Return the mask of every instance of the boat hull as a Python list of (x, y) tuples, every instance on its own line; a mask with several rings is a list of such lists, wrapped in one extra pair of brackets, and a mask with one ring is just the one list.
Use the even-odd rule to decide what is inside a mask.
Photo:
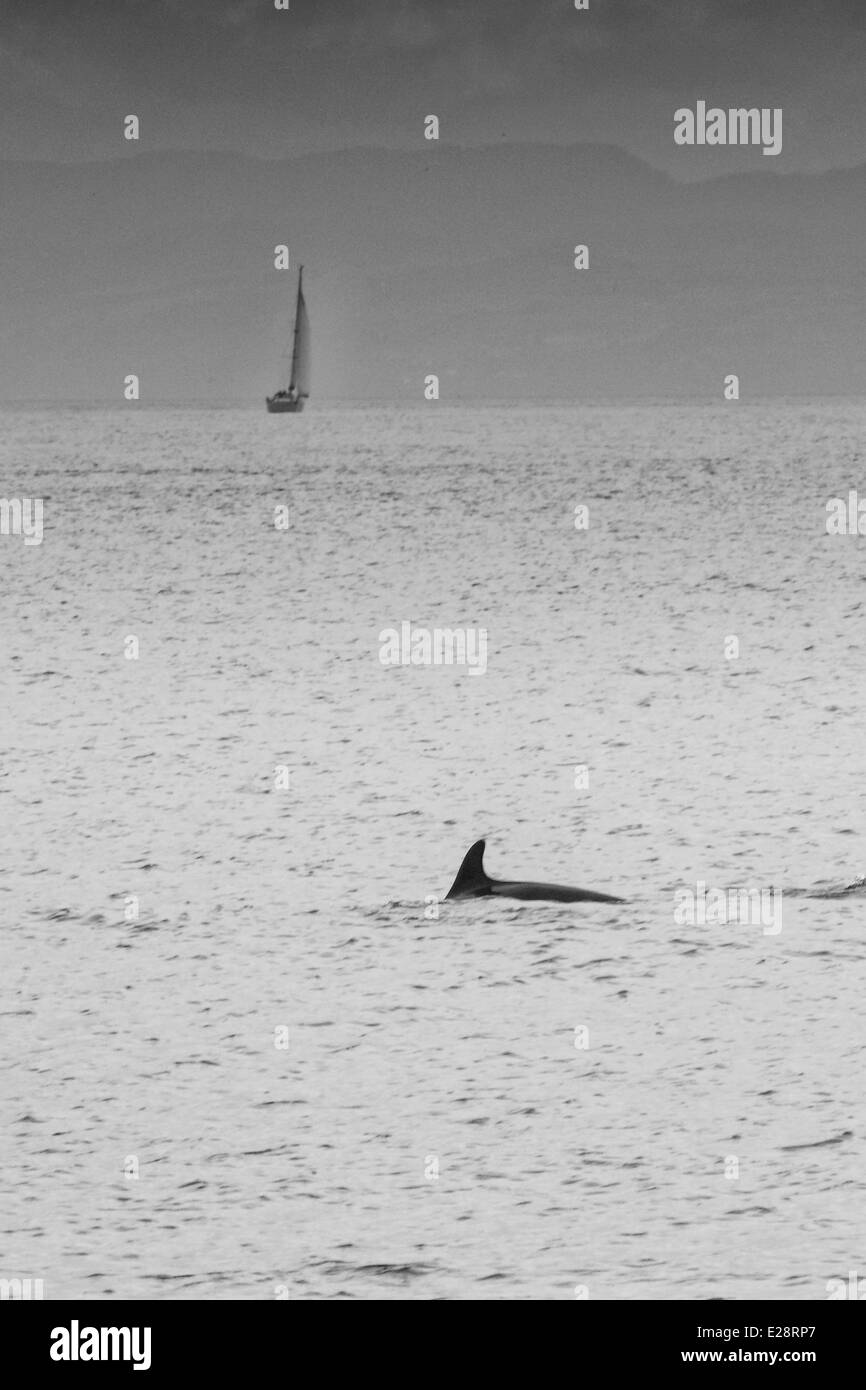
[(274, 396), (275, 397), (266, 397), (266, 404), (268, 413), (299, 413), (303, 410), (305, 398), (303, 396), (295, 398)]

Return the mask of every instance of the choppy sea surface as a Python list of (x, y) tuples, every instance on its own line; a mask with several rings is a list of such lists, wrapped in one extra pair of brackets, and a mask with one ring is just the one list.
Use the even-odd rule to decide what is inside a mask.
[[(866, 492), (866, 405), (828, 402), (694, 406), (311, 409), (299, 418), (248, 411), (3, 411), (1, 495), (44, 498), (43, 544), (0, 536), (3, 844), (0, 880), (1, 1277), (43, 1278), (46, 1297), (497, 1299), (827, 1298), (827, 1281), (866, 1271), (866, 903), (864, 850), (866, 537), (827, 535), (827, 499)], [(552, 880), (622, 895), (627, 906), (486, 900), (440, 904), (470, 843), (485, 835), (491, 875)], [(380, 632), (401, 624), (488, 631), (487, 669), (381, 664)], [(683, 922), (676, 905), (698, 886), (781, 891), (781, 931), (739, 921)]]

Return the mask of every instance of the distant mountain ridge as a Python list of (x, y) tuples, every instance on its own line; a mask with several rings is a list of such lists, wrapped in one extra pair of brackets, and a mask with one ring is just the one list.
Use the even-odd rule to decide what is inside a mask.
[[(273, 247), (286, 241), (294, 266), (304, 261), (314, 347), (314, 396), (422, 402), (424, 376), (438, 374), (442, 400), (647, 396), (720, 399), (724, 374), (739, 374), (743, 399), (765, 395), (863, 394), (866, 384), (862, 342), (866, 289), (866, 165), (817, 175), (754, 172), (682, 185), (612, 145), (503, 145), (459, 150), (432, 142), (417, 153), (362, 149), (272, 162), (234, 154), (132, 152), (114, 161), (84, 164), (0, 162), (0, 400), (46, 399), (122, 403), (123, 376), (139, 374), (143, 400), (257, 402), (280, 383), (295, 275), (273, 269)], [(589, 246), (589, 269), (573, 269), (574, 246)]]

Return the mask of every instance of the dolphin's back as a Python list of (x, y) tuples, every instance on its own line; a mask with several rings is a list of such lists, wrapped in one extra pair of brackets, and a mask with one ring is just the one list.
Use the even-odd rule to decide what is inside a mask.
[(569, 886), (525, 881), (499, 881), (489, 878), (483, 866), (485, 840), (478, 840), (470, 849), (465, 856), (454, 882), (446, 896), (448, 899), (493, 895), (523, 900), (538, 900), (568, 902), (586, 901), (614, 903), (624, 902), (621, 898)]
[(585, 901), (619, 903), (625, 901), (617, 897), (569, 886), (522, 881), (501, 881), (491, 880), (490, 894), (524, 900), (539, 900), (568, 902)]

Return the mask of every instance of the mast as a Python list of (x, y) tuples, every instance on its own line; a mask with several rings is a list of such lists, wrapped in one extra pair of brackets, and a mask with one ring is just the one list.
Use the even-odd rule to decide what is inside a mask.
[(293, 340), (291, 375), (289, 386), (291, 392), (295, 387), (295, 380), (297, 360), (298, 338), (302, 297), (302, 286), (303, 264), (299, 269), (299, 274)]

